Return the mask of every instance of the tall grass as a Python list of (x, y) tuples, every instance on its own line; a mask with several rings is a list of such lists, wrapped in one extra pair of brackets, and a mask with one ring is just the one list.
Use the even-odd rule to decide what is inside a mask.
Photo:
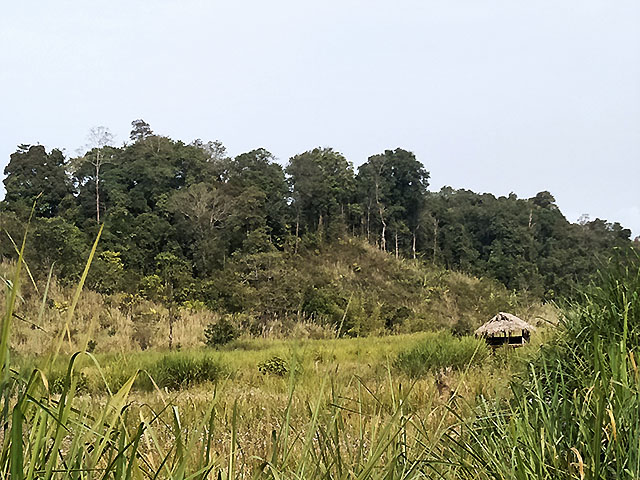
[[(184, 478), (191, 457), (199, 458), (192, 466), (192, 478), (204, 478), (213, 465), (203, 446), (198, 450), (197, 446), (210, 444), (210, 437), (201, 443), (199, 435), (186, 436), (186, 432), (181, 428), (179, 414), (167, 406), (166, 411), (152, 412), (133, 421), (128, 418), (128, 395), (137, 376), (132, 376), (114, 393), (109, 392), (106, 402), (97, 410), (83, 405), (77, 397), (79, 376), (73, 373), (81, 354), (76, 352), (69, 360), (59, 394), (52, 394), (46, 374), (35, 367), (25, 379), (10, 368), (10, 336), (16, 301), (19, 295), (21, 276), (24, 264), (24, 252), (27, 236), (26, 232), (18, 256), (12, 281), (7, 284), (6, 307), (0, 330), (1, 393), (0, 420), (3, 426), (2, 447), (0, 454), (0, 478), (22, 479), (85, 478)], [(68, 314), (66, 327), (61, 333), (52, 364), (73, 319), (73, 311), (79, 297), (98, 242), (99, 235), (91, 252)], [(169, 430), (175, 441), (166, 449), (158, 444), (156, 428), (168, 415), (173, 419), (162, 431)], [(210, 435), (204, 425), (209, 424), (213, 411), (203, 416), (202, 424), (193, 430)], [(142, 441), (146, 441), (146, 449), (142, 449)]]
[(411, 377), (417, 378), (431, 372), (446, 368), (463, 369), (471, 365), (480, 364), (487, 359), (489, 352), (484, 340), (474, 338), (469, 336), (458, 338), (447, 332), (438, 332), (430, 335), (408, 351), (401, 353), (394, 364)]
[[(438, 436), (429, 439), (420, 432), (427, 424), (414, 421), (415, 408), (410, 401), (411, 388), (403, 388), (394, 381), (392, 368), (387, 369), (389, 401), (357, 379), (345, 385), (328, 378), (316, 390), (317, 397), (301, 403), (295, 392), (299, 375), (289, 375), (288, 402), (270, 439), (266, 454), (247, 463), (240, 463), (240, 444), (237, 427), (241, 413), (236, 404), (226, 418), (231, 436), (227, 452), (222, 455), (217, 447), (217, 415), (224, 414), (215, 388), (204, 411), (185, 417), (171, 400), (171, 390), (203, 381), (220, 380), (222, 370), (217, 360), (204, 356), (166, 355), (146, 366), (146, 372), (122, 376), (104, 370), (94, 355), (79, 351), (68, 358), (63, 373), (54, 379), (51, 375), (63, 359), (60, 348), (74, 323), (73, 313), (95, 251), (94, 245), (53, 355), (45, 369), (32, 368), (25, 376), (10, 367), (10, 329), (19, 292), (25, 241), (23, 241), (12, 281), (8, 284), (7, 305), (0, 333), (0, 353), (2, 372), (0, 421), (4, 427), (0, 457), (0, 478), (23, 479), (51, 479), (55, 478), (100, 479), (176, 478), (183, 479), (226, 478), (354, 478), (363, 479), (424, 477), (422, 455)], [(142, 375), (147, 375), (161, 401), (160, 408), (130, 400), (131, 390)], [(81, 364), (91, 364), (104, 383), (103, 401), (98, 403), (86, 397)], [(301, 408), (308, 413), (302, 425), (292, 413)], [(442, 432), (445, 423), (442, 419), (429, 432)]]
[(447, 478), (500, 479), (640, 479), (640, 377), (636, 360), (640, 343), (640, 263), (635, 257), (632, 262), (615, 262), (603, 275), (598, 285), (588, 289), (581, 301), (572, 305), (561, 323), (555, 340), (543, 349), (529, 367), (527, 378), (512, 384), (513, 395), (510, 401), (500, 406), (488, 400), (482, 401), (473, 422), (460, 418), (460, 426), (448, 432), (439, 458), (441, 462), (436, 470)]

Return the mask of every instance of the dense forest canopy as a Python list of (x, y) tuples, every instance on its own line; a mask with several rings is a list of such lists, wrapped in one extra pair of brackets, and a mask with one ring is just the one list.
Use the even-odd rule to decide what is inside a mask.
[[(510, 289), (525, 291), (544, 299), (570, 295), (576, 284), (590, 279), (602, 259), (611, 255), (616, 248), (631, 245), (629, 230), (601, 219), (571, 223), (562, 214), (550, 192), (541, 192), (532, 198), (502, 197), (446, 187), (437, 192), (429, 191), (429, 173), (414, 154), (398, 147), (373, 155), (356, 170), (348, 159), (332, 148), (316, 148), (291, 157), (284, 169), (267, 150), (260, 148), (231, 158), (221, 143), (197, 140), (188, 144), (155, 134), (145, 121), (134, 120), (129, 143), (117, 148), (107, 128), (93, 129), (84, 154), (68, 159), (58, 148), (48, 151), (41, 145), (19, 145), (5, 169), (6, 196), (1, 205), (1, 226), (14, 240), (21, 235), (35, 203), (29, 262), (34, 274), (46, 275), (52, 265), (57, 276), (71, 280), (80, 274), (89, 249), (101, 223), (105, 225), (90, 286), (100, 292), (141, 291), (172, 301), (200, 300), (212, 308), (233, 310), (231, 304), (220, 301), (232, 285), (243, 285), (272, 268), (273, 263), (348, 237), (358, 237), (397, 257), (409, 258), (498, 280)], [(2, 256), (10, 258), (16, 254), (12, 243), (1, 242)]]

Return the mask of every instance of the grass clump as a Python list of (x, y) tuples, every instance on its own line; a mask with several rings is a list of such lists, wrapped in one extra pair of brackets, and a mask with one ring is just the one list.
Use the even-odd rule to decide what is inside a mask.
[(396, 359), (395, 366), (411, 377), (416, 378), (444, 368), (462, 369), (470, 365), (479, 364), (485, 360), (489, 354), (488, 349), (484, 341), (473, 337), (456, 338), (448, 332), (433, 333), (412, 348), (400, 354)]
[[(182, 354), (178, 352), (173, 354), (167, 354), (147, 368), (147, 374), (151, 377), (158, 387), (173, 390), (183, 389), (207, 382), (214, 382), (219, 380), (225, 375), (226, 370), (220, 362), (210, 356), (198, 356)], [(151, 390), (153, 385), (150, 379), (144, 380), (142, 376), (140, 379), (140, 387), (146, 389)]]

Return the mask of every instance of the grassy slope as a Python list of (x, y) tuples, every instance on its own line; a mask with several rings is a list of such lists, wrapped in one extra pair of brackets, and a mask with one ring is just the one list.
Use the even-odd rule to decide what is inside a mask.
[[(337, 333), (352, 335), (370, 335), (411, 332), (456, 327), (468, 330), (476, 327), (498, 311), (507, 310), (531, 319), (537, 316), (553, 316), (552, 309), (542, 309), (535, 301), (508, 291), (496, 282), (459, 273), (437, 269), (428, 264), (395, 258), (361, 242), (350, 239), (295, 255), (276, 254), (258, 273), (231, 271), (222, 276), (229, 279), (229, 286), (246, 304), (246, 310), (231, 317), (241, 332), (272, 338), (334, 338)], [(80, 300), (63, 349), (70, 353), (80, 349), (88, 343), (95, 352), (125, 353), (145, 349), (166, 349), (169, 335), (168, 312), (163, 306), (148, 301), (137, 295), (118, 294), (107, 296), (85, 291)], [(65, 321), (67, 308), (71, 301), (74, 289), (62, 287), (54, 278), (48, 290), (46, 302), (42, 302), (46, 281), (39, 281), (37, 291), (26, 278), (16, 309), (19, 318), (14, 326), (13, 351), (27, 355), (41, 355), (50, 350)], [(174, 346), (190, 349), (203, 347), (205, 326), (220, 319), (220, 313), (197, 307), (183, 308), (173, 330)], [(0, 264), (0, 275), (8, 279), (12, 264)]]

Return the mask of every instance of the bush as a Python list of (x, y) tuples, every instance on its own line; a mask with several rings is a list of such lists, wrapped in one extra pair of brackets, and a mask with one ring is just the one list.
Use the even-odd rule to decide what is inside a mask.
[(263, 374), (272, 374), (278, 376), (285, 376), (289, 371), (289, 367), (287, 362), (283, 359), (277, 356), (274, 356), (269, 359), (257, 365), (259, 370)]
[[(51, 393), (58, 394), (62, 393), (64, 389), (65, 385), (67, 381), (67, 371), (61, 371), (56, 375), (52, 377), (50, 381), (50, 385)], [(84, 373), (80, 372), (81, 373), (74, 373), (75, 381), (76, 381), (75, 388), (77, 393), (88, 393), (88, 378)]]
[(224, 317), (216, 323), (210, 323), (206, 328), (204, 333), (205, 335), (205, 342), (208, 346), (213, 347), (224, 345), (228, 343), (237, 337), (237, 331), (233, 324), (225, 317)]
[(412, 377), (419, 377), (433, 371), (448, 367), (455, 369), (462, 369), (469, 365), (476, 365), (485, 360), (489, 353), (485, 341), (471, 337), (455, 338), (449, 333), (442, 332), (431, 336), (426, 340), (407, 351), (400, 354), (394, 365)]
[(462, 318), (458, 319), (456, 323), (451, 327), (451, 332), (454, 337), (458, 337), (471, 336), (474, 332), (474, 327), (472, 323), (467, 316)]
[[(225, 370), (219, 362), (208, 356), (195, 357), (177, 353), (179, 354), (166, 355), (147, 369), (149, 374), (160, 388), (166, 388), (172, 390), (182, 389), (209, 381), (215, 381), (221, 378), (224, 374)], [(151, 382), (146, 382), (142, 380), (143, 388), (151, 389)]]

